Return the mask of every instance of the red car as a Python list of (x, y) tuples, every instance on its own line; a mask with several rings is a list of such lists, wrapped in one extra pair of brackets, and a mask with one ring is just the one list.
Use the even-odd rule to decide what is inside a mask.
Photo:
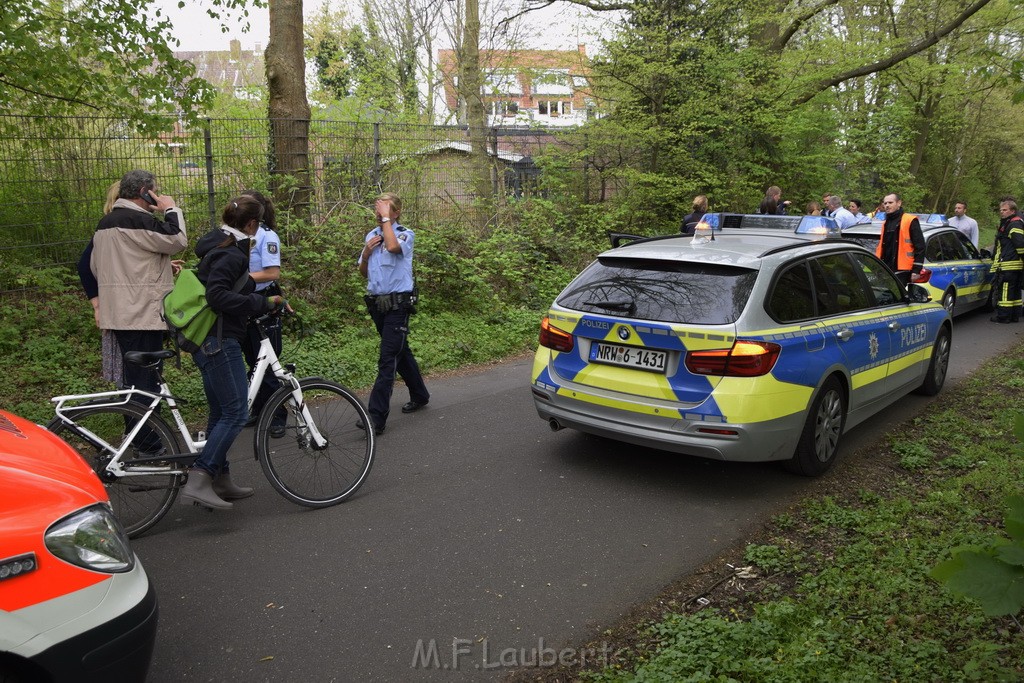
[(104, 487), (81, 457), (54, 434), (19, 417), (0, 411), (0, 681), (143, 681), (147, 674), (154, 646), (158, 611), (155, 593), (123, 530), (112, 514)]

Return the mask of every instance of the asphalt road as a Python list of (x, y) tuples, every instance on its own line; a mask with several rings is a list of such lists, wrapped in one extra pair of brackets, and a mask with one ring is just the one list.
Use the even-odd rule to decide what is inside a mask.
[[(161, 609), (160, 628), (150, 681), (495, 681), (513, 664), (565, 657), (602, 657), (602, 652), (577, 652), (572, 646), (596, 635), (629, 608), (746, 537), (776, 510), (797, 499), (811, 484), (773, 464), (724, 464), (630, 446), (565, 430), (553, 434), (535, 413), (529, 388), (530, 357), (427, 383), (434, 395), (427, 409), (405, 416), (397, 408), (408, 399), (403, 386), (396, 389), (391, 417), (368, 481), (352, 500), (328, 510), (306, 510), (288, 502), (271, 489), (252, 457), (251, 430), (244, 431), (231, 454), (235, 481), (257, 486), (257, 494), (225, 514), (179, 505), (134, 546), (158, 589)], [(988, 314), (975, 313), (956, 319), (950, 383), (967, 375), (984, 359), (1013, 345), (1024, 327), (988, 323)], [(929, 400), (915, 395), (847, 434), (843, 452), (852, 458), (892, 424), (918, 412)]]

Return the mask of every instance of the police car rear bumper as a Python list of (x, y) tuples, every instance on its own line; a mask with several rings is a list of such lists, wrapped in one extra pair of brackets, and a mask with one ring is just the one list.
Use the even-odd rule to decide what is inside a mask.
[(31, 656), (30, 660), (47, 673), (55, 681), (74, 681), (78, 683), (97, 681), (144, 681), (151, 662), (157, 629), (158, 607), (155, 591), (140, 565), (136, 564), (135, 570), (127, 574), (113, 576), (114, 582), (121, 578), (123, 583), (145, 581), (144, 592), (139, 599), (129, 606), (115, 594), (125, 592), (123, 587), (112, 586), (108, 595), (112, 598), (101, 603), (96, 612), (111, 611), (112, 617), (91, 625), (85, 630), (60, 640), (46, 649)]
[(660, 417), (638, 412), (631, 412), (565, 396), (534, 385), (532, 389), (538, 416), (547, 421), (554, 420), (558, 427), (565, 427), (641, 446), (712, 459), (734, 462), (759, 462), (791, 459), (794, 453), (804, 420), (803, 413), (763, 422), (744, 424), (690, 420), (679, 417)]

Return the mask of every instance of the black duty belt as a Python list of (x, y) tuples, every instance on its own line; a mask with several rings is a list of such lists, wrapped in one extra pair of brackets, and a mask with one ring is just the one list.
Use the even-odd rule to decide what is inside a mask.
[(383, 313), (405, 307), (414, 307), (418, 298), (414, 290), (407, 292), (398, 292), (380, 295), (368, 295), (364, 296), (364, 300), (367, 306), (370, 310), (376, 310)]

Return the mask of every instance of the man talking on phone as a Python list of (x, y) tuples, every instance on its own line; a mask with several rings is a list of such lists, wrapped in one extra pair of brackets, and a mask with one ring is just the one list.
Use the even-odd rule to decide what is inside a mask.
[[(163, 296), (173, 288), (172, 256), (187, 247), (184, 216), (171, 196), (159, 194), (154, 174), (143, 170), (132, 170), (121, 179), (119, 195), (110, 212), (100, 219), (93, 238), (90, 266), (98, 285), (98, 320), (100, 329), (113, 330), (121, 351), (157, 351), (163, 348), (166, 326), (161, 316)], [(124, 363), (124, 389), (133, 386), (147, 391), (158, 392), (156, 373), (136, 365)], [(149, 452), (150, 441), (135, 444), (142, 451)], [(162, 213), (163, 219), (157, 218), (155, 213)]]
[(368, 279), (366, 305), (381, 339), (377, 377), (370, 395), (368, 410), (376, 435), (383, 434), (388, 417), (396, 373), (403, 379), (410, 393), (410, 399), (402, 408), (402, 413), (411, 413), (427, 405), (430, 395), (423, 381), (418, 364), (408, 345), (408, 322), (416, 302), (412, 265), (414, 236), (413, 231), (400, 224), (401, 199), (393, 193), (384, 193), (377, 198), (374, 209), (378, 225), (366, 235), (358, 263), (360, 274)]

